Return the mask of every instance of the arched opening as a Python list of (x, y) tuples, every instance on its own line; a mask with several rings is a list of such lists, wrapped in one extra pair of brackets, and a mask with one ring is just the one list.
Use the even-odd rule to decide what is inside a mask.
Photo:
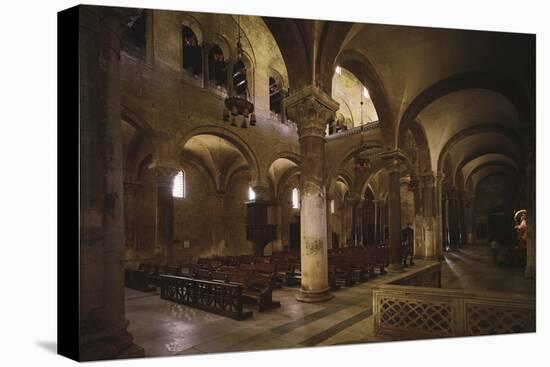
[(142, 11), (137, 17), (133, 18), (130, 24), (128, 29), (122, 34), (121, 41), (121, 49), (135, 56), (142, 58), (145, 56), (146, 48), (146, 22), (145, 11)]
[(217, 45), (213, 45), (210, 50), (208, 55), (209, 75), (209, 79), (211, 83), (218, 87), (223, 88), (227, 88), (227, 63), (225, 59), (225, 56), (221, 48)]
[(203, 69), (202, 64), (202, 48), (199, 44), (197, 37), (191, 28), (183, 25), (181, 30), (182, 36), (182, 64), (183, 68), (193, 75), (198, 76), (202, 75)]
[(270, 111), (280, 115), (283, 96), (280, 81), (273, 77), (269, 77), (269, 95)]
[(232, 78), (233, 82), (233, 86), (235, 94), (236, 95), (243, 98), (249, 98), (248, 84), (247, 75), (247, 68), (244, 61), (240, 59), (234, 64), (233, 69)]

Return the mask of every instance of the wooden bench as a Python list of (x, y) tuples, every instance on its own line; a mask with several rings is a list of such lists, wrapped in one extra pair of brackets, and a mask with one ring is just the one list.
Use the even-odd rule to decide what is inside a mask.
[(243, 311), (243, 290), (240, 285), (196, 279), (170, 275), (161, 275), (161, 298), (167, 300), (182, 304), (238, 320), (242, 320), (252, 316), (252, 311)]

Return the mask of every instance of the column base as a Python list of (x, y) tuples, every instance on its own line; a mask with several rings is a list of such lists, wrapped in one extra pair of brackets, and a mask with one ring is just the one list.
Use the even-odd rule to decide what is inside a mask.
[(141, 347), (133, 343), (133, 337), (127, 330), (123, 330), (113, 335), (107, 336), (82, 344), (81, 343), (79, 354), (79, 361), (90, 361), (114, 359), (137, 358), (145, 356), (144, 349)]
[(321, 290), (306, 290), (300, 289), (299, 293), (296, 297), (297, 300), (301, 302), (312, 303), (328, 301), (334, 297), (330, 292), (330, 286), (325, 289)]
[(387, 267), (387, 271), (390, 273), (397, 273), (406, 272), (402, 263), (392, 263)]

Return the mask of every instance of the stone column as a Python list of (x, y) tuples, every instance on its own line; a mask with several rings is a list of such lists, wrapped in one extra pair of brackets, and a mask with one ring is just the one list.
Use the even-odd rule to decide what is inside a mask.
[(379, 233), (379, 226), (380, 218), (379, 220), (380, 210), (380, 200), (374, 200), (374, 241), (376, 245), (380, 240), (378, 239), (380, 238)]
[(124, 264), (124, 242), (123, 182), (119, 72), (120, 38), (130, 10), (93, 6), (81, 6), (79, 31), (80, 49), (80, 162), (80, 294), (79, 298), (80, 316), (80, 345), (79, 356), (81, 361), (144, 356), (144, 350), (133, 343), (133, 337), (127, 330), (128, 322), (125, 318)]
[(434, 217), (435, 217), (434, 224), (434, 254), (437, 259), (441, 260), (443, 255), (443, 250), (445, 242), (443, 233), (445, 228), (445, 221), (443, 207), (443, 199), (442, 186), (444, 177), (443, 175), (439, 175), (435, 177), (434, 184), (434, 206), (435, 210)]
[(333, 248), (332, 234), (333, 230), (332, 225), (332, 219), (333, 221), (332, 214), (330, 209), (330, 205), (332, 198), (333, 200), (333, 196), (327, 193), (326, 196), (326, 202), (327, 222), (327, 246), (328, 250)]
[(364, 203), (364, 199), (358, 199), (356, 208), (357, 212), (356, 219), (357, 217), (357, 245), (364, 245), (365, 240), (364, 237), (364, 207), (363, 209)]
[(156, 241), (155, 246), (160, 250), (158, 254), (159, 256), (158, 261), (165, 264), (172, 264), (174, 261), (174, 241), (173, 234), (174, 200), (172, 193), (174, 178), (179, 171), (171, 167), (155, 166), (156, 194), (156, 236), (155, 234)]
[(353, 197), (352, 197), (348, 199), (349, 207), (350, 205), (351, 217), (351, 242), (353, 247), (357, 246), (358, 241), (357, 234), (357, 199)]
[(136, 210), (135, 206), (136, 196), (136, 183), (124, 182), (124, 206), (125, 228), (125, 239), (126, 249), (131, 250), (137, 250), (136, 233), (135, 218)]
[(301, 160), (301, 173), (300, 177), (301, 191), (301, 262), (302, 276), (301, 289), (297, 299), (304, 302), (318, 302), (327, 300), (333, 297), (329, 291), (328, 278), (327, 235), (325, 172), (325, 142), (324, 138), (326, 125), (329, 120), (334, 118), (334, 114), (339, 105), (325, 93), (314, 86), (309, 86), (285, 99), (285, 105), (289, 118), (298, 125)]
[(437, 228), (441, 228), (437, 224), (441, 218), (436, 216), (434, 201), (434, 183), (435, 181), (433, 175), (430, 174), (419, 177), (419, 190), (422, 190), (422, 203), (421, 207), (422, 213), (421, 219), (422, 227), (420, 228), (417, 227), (419, 232), (423, 231), (418, 245), (415, 249), (415, 257), (431, 260), (435, 260), (438, 259), (438, 252), (437, 248), (439, 245), (438, 239), (441, 231)]
[(386, 239), (386, 235), (385, 231), (386, 225), (386, 211), (387, 207), (386, 206), (386, 202), (383, 200), (381, 200), (379, 205), (380, 213), (379, 212), (380, 216), (379, 224), (380, 226), (379, 231), (380, 241), (385, 241)]
[(399, 272), (403, 271), (403, 266), (402, 257), (403, 253), (401, 243), (401, 210), (400, 187), (400, 164), (405, 159), (402, 153), (398, 151), (389, 152), (381, 154), (381, 158), (388, 162), (388, 186), (389, 232), (390, 264), (387, 270), (394, 272)]

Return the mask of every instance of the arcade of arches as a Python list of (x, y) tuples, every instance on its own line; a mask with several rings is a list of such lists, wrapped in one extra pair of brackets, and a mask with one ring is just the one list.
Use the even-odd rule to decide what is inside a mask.
[[(414, 233), (411, 251), (416, 261), (447, 261), (470, 250), (482, 259), (491, 248), (499, 248), (496, 262), (479, 263), (527, 281), (535, 278), (535, 114), (534, 37), (528, 35), (290, 19), (153, 10), (121, 9), (86, 6), (80, 8), (80, 39), (89, 46), (81, 50), (81, 317), (82, 359), (92, 359), (141, 354), (159, 356), (163, 345), (170, 345), (165, 354), (178, 354), (190, 346), (176, 347), (161, 335), (158, 349), (139, 337), (147, 327), (142, 319), (132, 316), (132, 302), (145, 302), (150, 298), (129, 297), (124, 285), (124, 268), (138, 268), (140, 263), (165, 264), (191, 264), (205, 258), (246, 255), (263, 256), (292, 251), (301, 253), (301, 283), (291, 289), (275, 290), (272, 297), (285, 300), (276, 312), (290, 312), (284, 318), (316, 312), (346, 297), (345, 290), (331, 291), (328, 279), (327, 254), (334, 249), (388, 245), (390, 273), (402, 273), (402, 232), (406, 227)], [(222, 119), (225, 97), (241, 94), (253, 102), (256, 124), (232, 126)], [(262, 224), (274, 229), (271, 237), (253, 242), (247, 234), (251, 207), (265, 209)], [(513, 217), (520, 210), (527, 215), (527, 222)], [(240, 33), (242, 58), (235, 44)], [(281, 326), (276, 340), (286, 340)], [(193, 324), (196, 335), (207, 333)], [(259, 323), (265, 314), (253, 314)], [(179, 320), (161, 320), (168, 325)]]

